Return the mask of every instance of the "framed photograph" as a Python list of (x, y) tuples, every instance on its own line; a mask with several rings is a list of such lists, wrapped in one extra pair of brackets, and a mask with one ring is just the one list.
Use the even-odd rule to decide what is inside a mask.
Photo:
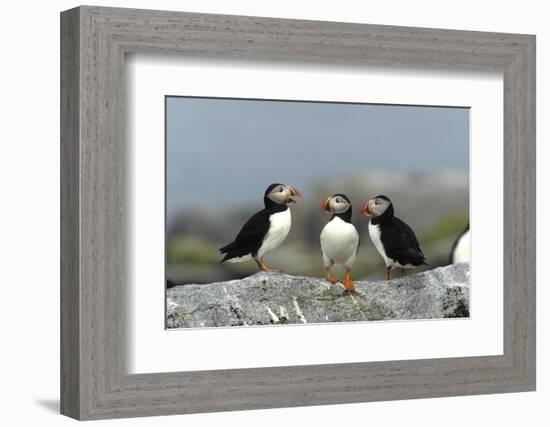
[[(166, 96), (166, 230), (167, 328), (216, 327), (469, 317), (469, 132), (469, 107), (425, 106), (284, 100)], [(426, 273), (387, 283), (394, 269), (401, 278), (411, 269)], [(373, 200), (364, 202), (362, 208), (353, 204), (370, 192)], [(273, 259), (288, 275), (267, 266), (268, 259)], [(353, 276), (376, 279), (366, 283), (354, 281)], [(398, 214), (419, 227), (414, 231)], [(271, 182), (283, 179), (295, 186)], [(332, 271), (340, 267), (340, 279)], [(452, 97), (449, 82), (446, 97)], [(433, 281), (433, 289), (424, 288)]]
[(61, 413), (81, 420), (299, 406), (535, 390), (535, 37), (531, 35), (478, 32), (81, 6), (61, 13), (61, 248)]

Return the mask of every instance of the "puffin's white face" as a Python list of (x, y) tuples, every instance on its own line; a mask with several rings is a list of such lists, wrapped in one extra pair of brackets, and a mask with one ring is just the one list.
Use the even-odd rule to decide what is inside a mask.
[(321, 203), (320, 210), (322, 211), (326, 211), (331, 213), (338, 214), (345, 212), (351, 208), (351, 204), (343, 197), (339, 195), (333, 195), (335, 196), (328, 197), (325, 201)]
[(364, 216), (368, 216), (377, 217), (383, 214), (388, 208), (391, 204), (391, 201), (380, 197), (372, 199), (367, 202), (362, 206), (360, 211)]
[(281, 184), (277, 184), (269, 193), (265, 194), (268, 198), (278, 204), (282, 205), (287, 204), (296, 203), (295, 196), (301, 197), (300, 191), (293, 187)]

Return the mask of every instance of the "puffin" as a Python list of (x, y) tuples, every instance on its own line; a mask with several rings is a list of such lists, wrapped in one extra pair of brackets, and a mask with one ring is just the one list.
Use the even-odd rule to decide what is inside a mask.
[(332, 216), (328, 222), (323, 228), (320, 235), (321, 252), (324, 266), (327, 274), (326, 280), (333, 285), (338, 281), (332, 274), (330, 270), (334, 264), (342, 264), (346, 269), (345, 277), (342, 283), (346, 290), (350, 291), (354, 291), (355, 287), (350, 275), (350, 273), (355, 261), (360, 243), (359, 233), (351, 221), (352, 215), (352, 206), (350, 200), (346, 195), (339, 193), (325, 199), (320, 205), (320, 211), (325, 212), (332, 213)]
[(470, 263), (470, 234), (469, 223), (461, 234), (457, 237), (453, 244), (450, 257), (450, 264), (461, 263)]
[(385, 280), (391, 280), (391, 270), (394, 268), (400, 268), (400, 277), (404, 277), (404, 270), (428, 264), (427, 263), (418, 241), (411, 227), (401, 220), (394, 216), (394, 208), (390, 199), (384, 195), (379, 195), (363, 204), (359, 210), (362, 215), (370, 218), (368, 229), (371, 240), (379, 253), (384, 259), (386, 266)]
[(254, 259), (260, 271), (265, 272), (273, 272), (278, 270), (268, 268), (263, 261), (264, 256), (269, 252), (275, 249), (286, 239), (291, 227), (291, 216), (289, 205), (296, 202), (296, 197), (302, 197), (301, 192), (294, 187), (278, 183), (273, 183), (266, 188), (264, 195), (264, 208), (249, 218), (232, 242), (220, 248), (219, 252), (225, 255), (220, 262), (242, 262)]

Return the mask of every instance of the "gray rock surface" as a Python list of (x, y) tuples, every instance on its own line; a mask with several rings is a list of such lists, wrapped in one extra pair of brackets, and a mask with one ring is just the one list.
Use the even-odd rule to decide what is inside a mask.
[(331, 285), (323, 279), (288, 275), (283, 273), (259, 273), (243, 279), (209, 284), (176, 286), (167, 291), (167, 328), (238, 326), (340, 322), (469, 317), (469, 264), (456, 264), (388, 281), (355, 281), (356, 292), (348, 293), (341, 284)]

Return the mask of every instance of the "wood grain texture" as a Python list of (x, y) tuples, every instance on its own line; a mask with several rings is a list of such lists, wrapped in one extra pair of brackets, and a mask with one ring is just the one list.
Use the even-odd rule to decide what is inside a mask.
[[(267, 408), (535, 390), (535, 37), (525, 35), (262, 18), (109, 8), (82, 7), (62, 13), (62, 88), (61, 105), (62, 127), (62, 269), (62, 373), (61, 386), (62, 412), (76, 419), (93, 419)], [(497, 356), (189, 372), (128, 375), (125, 369), (125, 296), (128, 274), (126, 260), (126, 172), (124, 55), (128, 53), (175, 54), (184, 56), (326, 64), (350, 67), (382, 65), (459, 70), (502, 71), (504, 76), (504, 186), (504, 355)]]
[(76, 418), (80, 413), (80, 348), (79, 341), (80, 337), (79, 326), (80, 312), (79, 265), (79, 181), (79, 101), (80, 91), (78, 75), (80, 67), (79, 58), (79, 14), (77, 9), (66, 13), (65, 17), (61, 22), (61, 76), (62, 99), (60, 115), (62, 124), (60, 132), (61, 138), (60, 162), (62, 166), (61, 181), (61, 225), (61, 296), (60, 300), (61, 314), (61, 372), (60, 384), (61, 388), (61, 412)]

